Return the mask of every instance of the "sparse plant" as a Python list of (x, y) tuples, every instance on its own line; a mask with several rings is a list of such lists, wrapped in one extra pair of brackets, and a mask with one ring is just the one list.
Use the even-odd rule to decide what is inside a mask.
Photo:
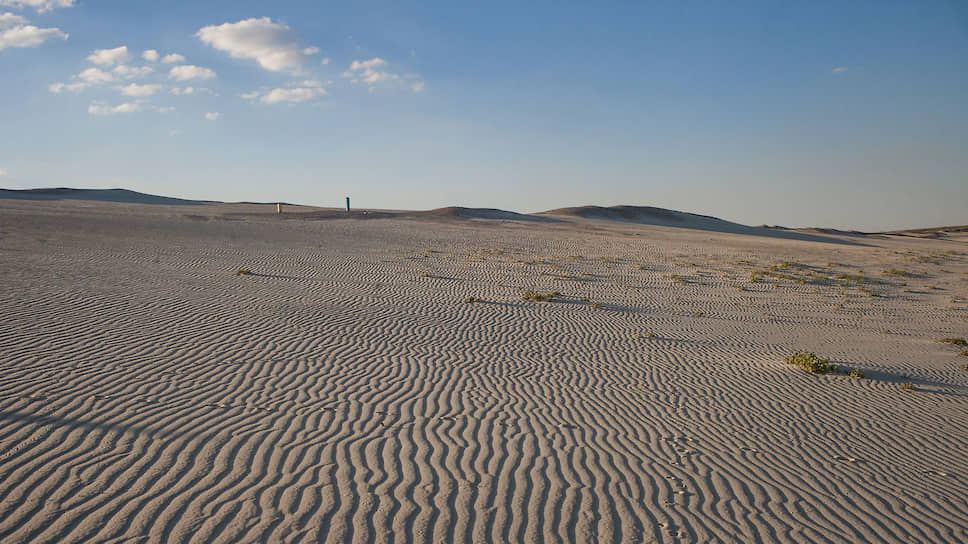
[(968, 350), (964, 350), (959, 353), (959, 356), (966, 357), (968, 357)]
[(526, 301), (527, 300), (534, 302), (545, 302), (552, 301), (556, 297), (560, 296), (560, 293), (558, 292), (541, 293), (531, 289), (529, 289), (524, 292), (523, 297)]
[(940, 340), (940, 342), (953, 345), (960, 346), (968, 346), (968, 341), (963, 337), (953, 337), (951, 338), (944, 338)]
[(602, 306), (600, 303), (596, 302), (593, 302), (591, 306), (592, 308), (597, 310), (602, 308)]
[(887, 274), (903, 277), (909, 276), (910, 274), (908, 271), (904, 270), (895, 269), (891, 268), (893, 269), (887, 270), (884, 272)]
[(819, 357), (812, 353), (798, 352), (793, 355), (786, 357), (785, 360), (788, 364), (793, 364), (811, 373), (815, 374), (838, 373), (839, 369), (834, 365), (830, 363), (829, 359)]
[(654, 338), (658, 336), (654, 331), (650, 331), (644, 334), (644, 336), (647, 338)]
[(865, 378), (864, 372), (859, 369), (853, 369), (848, 375), (850, 378), (863, 379)]
[(236, 274), (241, 276), (244, 275), (251, 275), (252, 273), (251, 269), (246, 268), (242, 268), (237, 270)]
[(704, 317), (704, 312), (700, 311), (696, 311), (694, 315), (696, 317)]
[(912, 382), (908, 381), (907, 382), (903, 382), (900, 386), (900, 388), (904, 391), (916, 391), (916, 387), (915, 386)]
[(465, 303), (468, 303), (483, 302), (483, 299), (478, 298), (473, 296), (470, 296), (465, 299)]

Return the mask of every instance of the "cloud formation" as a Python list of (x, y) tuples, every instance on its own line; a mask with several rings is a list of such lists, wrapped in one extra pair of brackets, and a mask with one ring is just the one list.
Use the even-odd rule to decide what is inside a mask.
[(114, 106), (110, 106), (100, 102), (93, 102), (88, 108), (88, 113), (92, 115), (108, 115), (124, 113), (132, 113), (141, 111), (141, 105), (138, 103), (125, 103)]
[(325, 86), (332, 83), (331, 81), (325, 82), (314, 80), (302, 80), (304, 81), (290, 83), (288, 87), (276, 88), (267, 91), (257, 90), (247, 93), (242, 93), (239, 96), (247, 100), (253, 100), (258, 99), (262, 102), (268, 104), (273, 104), (285, 102), (292, 103), (302, 102), (326, 95), (327, 93)]
[(182, 55), (172, 53), (174, 54), (168, 54), (161, 58), (161, 62), (164, 64), (172, 64), (185, 62), (186, 58)]
[(19, 25), (0, 31), (0, 51), (9, 48), (20, 48), (35, 47), (40, 45), (49, 40), (57, 38), (64, 40), (68, 39), (68, 35), (57, 28), (41, 28), (31, 25)]
[(845, 72), (849, 69), (847, 67), (841, 66), (839, 67), (837, 67), (832, 70), (833, 73), (840, 73)]
[(217, 112), (207, 112), (204, 116), (206, 120), (214, 121), (218, 119), (221, 113)]
[(271, 104), (282, 102), (289, 102), (294, 103), (309, 100), (326, 93), (325, 89), (308, 87), (296, 87), (292, 88), (279, 88), (273, 89), (261, 97), (260, 101), (264, 103)]
[(128, 51), (126, 45), (111, 49), (98, 49), (86, 58), (90, 62), (102, 66), (109, 66), (123, 62), (128, 58)]
[(154, 95), (161, 89), (161, 85), (157, 84), (149, 84), (141, 85), (134, 83), (129, 84), (129, 85), (118, 88), (123, 95), (134, 97), (145, 97)]
[(169, 78), (174, 79), (178, 81), (182, 81), (194, 79), (210, 79), (216, 77), (216, 73), (212, 70), (207, 68), (191, 65), (181, 65), (171, 68), (169, 74)]
[(95, 67), (88, 68), (79, 73), (76, 77), (89, 84), (95, 84), (106, 83), (114, 81), (114, 76), (110, 73)]
[(7, 6), (17, 8), (31, 7), (42, 13), (56, 8), (71, 7), (75, 4), (75, 0), (0, 0), (0, 6)]
[(268, 17), (246, 19), (238, 22), (203, 27), (195, 34), (202, 42), (218, 50), (229, 53), (233, 58), (254, 59), (263, 68), (270, 71), (286, 71), (297, 74), (307, 56), (318, 53), (319, 49), (315, 47), (301, 47), (298, 43), (295, 32), (289, 27), (283, 24), (274, 22)]
[(387, 61), (378, 57), (368, 60), (354, 60), (348, 69), (341, 76), (347, 78), (354, 84), (368, 85), (371, 91), (378, 84), (392, 82), (403, 85), (412, 92), (419, 93), (425, 88), (425, 83), (416, 75), (409, 75), (401, 76), (386, 70)]
[(159, 58), (159, 54), (157, 50), (145, 50), (142, 54), (142, 58), (147, 61), (152, 62), (157, 62)]
[(29, 22), (23, 17), (9, 12), (7, 13), (0, 13), (0, 28), (6, 28), (11, 26), (27, 24)]

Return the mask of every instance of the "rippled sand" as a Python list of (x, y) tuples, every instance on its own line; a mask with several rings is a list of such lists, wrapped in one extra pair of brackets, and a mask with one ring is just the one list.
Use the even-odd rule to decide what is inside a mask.
[[(968, 238), (820, 237), (821, 242), (572, 218), (556, 223), (433, 217), (293, 220), (246, 205), (157, 206), (85, 202), (0, 200), (0, 542), (23, 542), (968, 542), (968, 372), (959, 348), (938, 341), (968, 333)], [(796, 350), (812, 351), (867, 377), (812, 376), (783, 361)], [(523, 300), (524, 289), (561, 294), (546, 304)]]

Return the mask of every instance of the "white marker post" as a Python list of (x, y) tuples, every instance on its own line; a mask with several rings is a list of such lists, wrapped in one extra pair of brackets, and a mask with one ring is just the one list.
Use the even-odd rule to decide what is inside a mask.
[(282, 213), (282, 205), (281, 203), (277, 203), (277, 213)]

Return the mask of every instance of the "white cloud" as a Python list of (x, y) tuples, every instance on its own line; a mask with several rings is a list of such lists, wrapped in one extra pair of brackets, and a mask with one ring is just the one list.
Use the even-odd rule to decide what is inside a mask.
[(216, 77), (216, 73), (210, 69), (191, 65), (182, 65), (171, 68), (169, 75), (169, 78), (183, 81), (193, 79), (210, 79)]
[(122, 94), (126, 96), (137, 97), (142, 97), (151, 96), (157, 93), (162, 86), (158, 84), (151, 84), (139, 85), (135, 83), (130, 84), (119, 88)]
[(112, 49), (97, 49), (92, 54), (87, 57), (87, 60), (95, 64), (103, 66), (108, 66), (122, 62), (128, 58), (128, 51), (126, 46), (122, 46)]
[(165, 107), (157, 107), (156, 106), (155, 111), (159, 113), (169, 113), (176, 110), (174, 109), (177, 109), (173, 106), (167, 106)]
[(387, 64), (385, 60), (378, 58), (362, 61), (353, 61), (349, 69), (343, 73), (343, 77), (350, 78), (353, 83), (363, 83), (368, 85), (372, 85), (379, 82), (398, 79), (399, 75), (380, 70)]
[(372, 92), (377, 84), (391, 82), (396, 82), (396, 85), (404, 86), (415, 93), (423, 92), (425, 84), (418, 75), (410, 74), (404, 76), (384, 70), (388, 63), (383, 59), (377, 57), (369, 60), (357, 60), (352, 62), (349, 69), (343, 73), (342, 77), (350, 79), (351, 83), (367, 85)]
[(258, 91), (251, 91), (253, 92), (245, 93), (241, 93), (239, 96), (244, 99), (248, 100), (252, 100), (258, 98), (262, 92)]
[(206, 120), (214, 121), (218, 119), (220, 115), (220, 113), (216, 112), (207, 112), (204, 116)]
[(46, 41), (56, 38), (66, 40), (69, 35), (56, 28), (40, 28), (30, 25), (19, 25), (0, 32), (0, 50), (13, 47), (18, 48), (35, 47), (40, 45)]
[(39, 12), (45, 12), (60, 7), (70, 7), (74, 5), (75, 0), (0, 0), (0, 5), (18, 8), (31, 7), (35, 9)]
[(141, 111), (141, 105), (138, 103), (125, 103), (115, 106), (110, 106), (100, 102), (93, 102), (88, 109), (88, 113), (94, 115), (107, 115), (123, 113), (131, 113)]
[(330, 61), (331, 60), (327, 57), (326, 57), (321, 60), (321, 64), (324, 65), (328, 65)]
[(113, 75), (98, 68), (92, 67), (84, 70), (75, 76), (75, 77), (79, 78), (88, 84), (96, 84), (112, 82), (115, 79)]
[(849, 69), (847, 67), (841, 66), (839, 67), (837, 67), (832, 70), (833, 73), (840, 73), (845, 72)]
[(267, 104), (273, 104), (281, 102), (290, 102), (292, 103), (301, 102), (312, 99), (318, 96), (326, 94), (325, 89), (314, 87), (297, 87), (293, 88), (277, 88), (271, 90), (261, 97), (260, 101)]
[(79, 92), (89, 86), (89, 84), (85, 82), (75, 82), (67, 84), (60, 82), (48, 85), (48, 90), (52, 93), (56, 94), (62, 92), (63, 90), (67, 90), (71, 92)]
[(8, 172), (6, 169), (2, 168), (0, 168), (0, 177), (5, 176), (9, 173)]
[(147, 61), (152, 62), (157, 62), (159, 59), (159, 54), (157, 50), (145, 50), (142, 54), (142, 58)]
[(0, 28), (6, 28), (11, 26), (27, 24), (28, 20), (23, 17), (12, 13), (0, 13)]
[(289, 27), (283, 24), (274, 22), (268, 17), (245, 19), (238, 22), (203, 27), (195, 34), (200, 40), (218, 50), (229, 53), (232, 57), (256, 60), (262, 68), (271, 71), (281, 71), (298, 72), (306, 57), (319, 52), (318, 47), (301, 48), (297, 42), (295, 32)]
[(155, 70), (149, 66), (137, 67), (132, 67), (125, 65), (119, 65), (112, 70), (113, 74), (125, 79), (131, 79), (144, 76), (153, 72)]
[(178, 63), (185, 62), (186, 59), (183, 55), (171, 53), (173, 54), (168, 54), (161, 58), (161, 62), (164, 64), (173, 64)]
[(187, 87), (183, 88), (176, 87), (168, 91), (172, 94), (177, 95), (190, 95), (195, 92), (195, 88), (191, 87)]

